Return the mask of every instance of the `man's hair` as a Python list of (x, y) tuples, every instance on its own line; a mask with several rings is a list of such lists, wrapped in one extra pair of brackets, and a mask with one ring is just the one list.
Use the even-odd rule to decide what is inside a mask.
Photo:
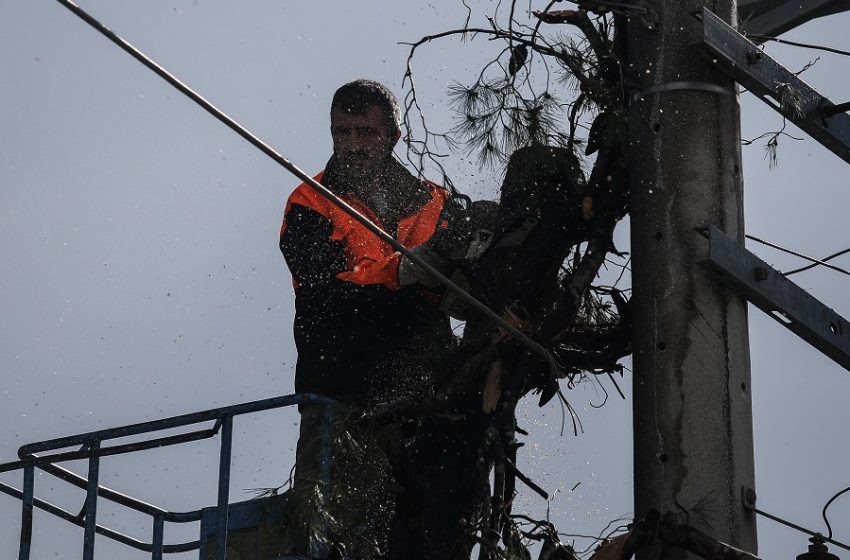
[(336, 107), (356, 115), (363, 115), (373, 107), (378, 107), (383, 111), (388, 132), (392, 134), (399, 129), (401, 120), (401, 112), (397, 99), (387, 87), (376, 81), (365, 79), (357, 79), (342, 86), (335, 92), (331, 105), (331, 113)]

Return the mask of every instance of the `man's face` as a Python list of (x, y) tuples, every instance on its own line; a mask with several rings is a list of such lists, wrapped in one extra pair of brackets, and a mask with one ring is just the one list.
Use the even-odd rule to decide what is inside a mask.
[(331, 116), (331, 129), (334, 152), (342, 164), (352, 175), (363, 177), (376, 171), (390, 153), (400, 135), (400, 130), (391, 131), (387, 130), (385, 113), (378, 107), (372, 107), (362, 115), (353, 114), (339, 107), (334, 107)]

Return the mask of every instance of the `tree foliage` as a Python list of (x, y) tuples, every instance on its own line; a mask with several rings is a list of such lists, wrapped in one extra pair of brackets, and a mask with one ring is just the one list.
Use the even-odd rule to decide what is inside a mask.
[[(485, 319), (469, 316), (454, 368), (441, 381), (433, 398), (393, 406), (421, 413), (462, 406), (483, 408), (489, 419), (478, 446), (481, 460), (490, 467), (482, 471), (482, 494), (477, 522), (473, 524), (483, 558), (528, 558), (528, 542), (543, 542), (541, 558), (574, 558), (576, 553), (558, 541), (558, 532), (549, 524), (513, 515), (511, 507), (518, 479), (542, 494), (535, 484), (516, 469), (517, 429), (514, 413), (518, 400), (529, 393), (539, 393), (541, 406), (555, 398), (570, 412), (576, 433), (581, 423), (562, 390), (602, 375), (619, 391), (613, 375), (623, 373), (619, 360), (631, 351), (627, 290), (618, 286), (623, 274), (610, 286), (593, 286), (607, 260), (627, 257), (613, 248), (613, 228), (628, 212), (628, 149), (626, 121), (625, 32), (626, 17), (650, 18), (640, 2), (610, 2), (580, 1), (576, 10), (553, 10), (555, 1), (523, 18), (516, 2), (511, 3), (506, 24), (498, 23), (498, 8), (485, 27), (462, 26), (411, 42), (406, 78), (405, 121), (410, 132), (416, 119), (425, 135), (417, 140), (408, 135), (408, 159), (420, 168), (427, 159), (439, 162), (438, 141), (474, 156), (481, 167), (505, 166), (505, 178), (489, 225), (495, 238), (483, 256), (461, 268), (471, 293), (551, 351), (556, 365), (543, 363)], [(432, 132), (424, 118), (414, 78), (413, 61), (417, 48), (451, 35), (500, 42), (501, 54), (484, 63), (471, 83), (455, 83), (447, 91), (456, 122), (447, 132)]]

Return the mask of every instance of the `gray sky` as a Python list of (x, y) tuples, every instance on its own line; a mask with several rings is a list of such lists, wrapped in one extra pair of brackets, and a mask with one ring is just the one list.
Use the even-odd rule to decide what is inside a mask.
[[(0, 281), (0, 362), (5, 376), (0, 399), (0, 462), (10, 461), (25, 443), (292, 392), (295, 355), (291, 335), (293, 293), (276, 244), (284, 200), (298, 181), (54, 2), (0, 0), (0, 259), (4, 269)], [(327, 115), (330, 96), (337, 85), (362, 75), (386, 82), (400, 95), (407, 48), (396, 43), (461, 25), (466, 13), (460, 1), (434, 5), (367, 0), (356, 3), (194, 0), (176, 1), (84, 0), (81, 5), (309, 172), (319, 171), (330, 152)], [(751, 326), (758, 504), (763, 509), (821, 532), (820, 508), (833, 493), (850, 484), (850, 455), (846, 435), (850, 375), (754, 309)], [(584, 436), (560, 435), (560, 411), (554, 404), (539, 412), (532, 401), (521, 412), (521, 422), (533, 432), (522, 455), (527, 473), (552, 493), (551, 516), (561, 532), (597, 535), (610, 520), (631, 514), (631, 402), (612, 398), (599, 410), (602, 394), (590, 384), (570, 393), (586, 427)], [(850, 246), (846, 225), (850, 196), (850, 167), (813, 141), (781, 140), (777, 170), (770, 170), (757, 144), (744, 149), (747, 232), (818, 257)], [(101, 473), (105, 484), (171, 510), (187, 510), (214, 504), (217, 445), (209, 442), (132, 457), (105, 459)], [(281, 484), (292, 464), (297, 415), (289, 411), (237, 420), (232, 500), (247, 498), (243, 489)], [(451, 81), (470, 82), (497, 47), (485, 41), (444, 40), (422, 48), (415, 59), (417, 85), (433, 129), (444, 130), (452, 123), (444, 92)], [(767, 50), (794, 70), (821, 56), (804, 78), (837, 103), (849, 100), (848, 58), (772, 45)], [(73, 558), (81, 555), (82, 533), (37, 512), (33, 558)], [(847, 276), (816, 270), (796, 276), (796, 282), (846, 317), (850, 315)], [(479, 172), (461, 152), (446, 159), (456, 186), (476, 196), (496, 196), (497, 172)], [(760, 556), (776, 560), (805, 551), (805, 536), (760, 520)], [(850, 16), (844, 14), (805, 25), (786, 37), (846, 48)], [(744, 138), (780, 128), (782, 119), (750, 95), (742, 95)], [(20, 515), (17, 501), (0, 494), (0, 557), (15, 557)], [(83, 495), (40, 475), (36, 494), (75, 511)], [(98, 520), (147, 540), (150, 531), (140, 520), (104, 506)], [(849, 497), (830, 508), (836, 539), (850, 541)], [(748, 247), (782, 270), (797, 267), (801, 261), (757, 245)], [(145, 557), (99, 538), (103, 558), (129, 559)], [(547, 508), (534, 495), (522, 495), (517, 506), (539, 514)], [(168, 542), (195, 538), (196, 526), (165, 533)], [(474, 25), (491, 3), (472, 1)], [(0, 477), (20, 488), (20, 472)], [(628, 245), (625, 231), (618, 231), (621, 248)], [(835, 262), (850, 267), (850, 256)]]

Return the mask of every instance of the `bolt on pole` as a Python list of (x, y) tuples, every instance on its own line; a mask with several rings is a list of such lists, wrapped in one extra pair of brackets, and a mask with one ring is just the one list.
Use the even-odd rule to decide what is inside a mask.
[[(739, 106), (736, 86), (691, 46), (700, 39), (702, 25), (695, 16), (705, 6), (734, 25), (736, 0), (646, 0), (658, 19), (653, 25), (633, 16), (628, 26), (629, 56), (626, 70), (637, 88), (629, 113), (630, 141), (631, 224), (634, 327), (634, 423), (635, 517), (640, 520), (652, 510), (682, 514), (681, 520), (728, 544), (756, 553), (755, 516), (744, 507), (742, 488), (754, 488), (752, 416), (750, 392), (750, 365), (746, 302), (715, 279), (704, 265), (709, 245), (699, 229), (715, 226), (743, 244), (744, 234)], [(659, 558), (659, 544), (639, 555), (645, 560)], [(664, 554), (684, 558), (687, 553), (671, 548)]]

